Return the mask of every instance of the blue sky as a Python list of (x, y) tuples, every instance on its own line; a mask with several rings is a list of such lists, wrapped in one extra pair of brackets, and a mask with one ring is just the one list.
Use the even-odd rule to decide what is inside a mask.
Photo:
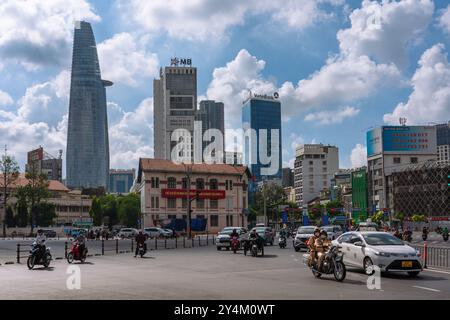
[(55, 155), (60, 148), (65, 151), (73, 21), (80, 19), (92, 22), (98, 46), (103, 77), (116, 82), (108, 91), (111, 155), (111, 166), (117, 168), (136, 167), (138, 157), (153, 155), (153, 132), (152, 79), (157, 77), (159, 68), (168, 65), (172, 56), (191, 57), (198, 70), (198, 95), (225, 102), (227, 128), (237, 128), (240, 124), (240, 102), (248, 89), (262, 93), (280, 92), (283, 117), (283, 160), (286, 166), (293, 163), (295, 145), (303, 143), (318, 142), (337, 145), (340, 149), (340, 167), (358, 166), (365, 162), (365, 133), (368, 128), (384, 124), (395, 124), (400, 116), (407, 116), (409, 124), (450, 121), (450, 66), (446, 57), (450, 46), (450, 6), (444, 1), (418, 0), (386, 1), (325, 0), (243, 1), (195, 0), (191, 1), (99, 0), (37, 1), (4, 0), (0, 5), (0, 144), (7, 144), (23, 168), (27, 151), (40, 145)]

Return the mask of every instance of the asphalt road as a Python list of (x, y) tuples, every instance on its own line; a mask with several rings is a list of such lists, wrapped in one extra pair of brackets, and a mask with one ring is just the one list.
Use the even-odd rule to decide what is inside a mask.
[(450, 299), (450, 272), (436, 271), (424, 271), (418, 278), (412, 279), (402, 274), (382, 275), (380, 284), (382, 289), (368, 290), (367, 285), (367, 276), (359, 270), (348, 270), (347, 277), (342, 283), (336, 282), (332, 276), (325, 276), (320, 279), (315, 279), (310, 271), (302, 262), (302, 253), (297, 253), (291, 248), (266, 247), (265, 256), (255, 258), (243, 255), (242, 251), (235, 254), (229, 251), (217, 251), (214, 246), (187, 249), (150, 251), (145, 259), (134, 258), (132, 254), (110, 255), (90, 257), (86, 264), (80, 265), (81, 277), (81, 290), (68, 290), (66, 286), (68, 263), (63, 260), (52, 261), (50, 270), (40, 269), (29, 271), (25, 264), (4, 265), (0, 266), (0, 296), (5, 299), (182, 299), (236, 299), (240, 300), (251, 299), (261, 300), (270, 299), (280, 300), (303, 299), (368, 299), (372, 300), (411, 299)]

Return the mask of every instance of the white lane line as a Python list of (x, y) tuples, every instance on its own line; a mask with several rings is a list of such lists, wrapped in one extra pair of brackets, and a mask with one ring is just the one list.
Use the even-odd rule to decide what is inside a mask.
[(434, 292), (442, 292), (439, 290), (430, 288), (418, 286), (412, 286), (415, 288), (426, 290)]
[(429, 268), (428, 269), (424, 269), (424, 271), (435, 272), (437, 273), (450, 274), (450, 272), (440, 270)]

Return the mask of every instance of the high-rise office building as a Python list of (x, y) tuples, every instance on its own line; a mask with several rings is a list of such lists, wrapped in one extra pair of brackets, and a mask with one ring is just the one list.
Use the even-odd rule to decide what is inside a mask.
[(111, 86), (112, 82), (101, 79), (101, 74), (94, 35), (90, 24), (85, 21), (76, 22), (74, 36), (71, 81), (68, 129), (66, 170), (68, 188), (94, 188), (103, 187), (107, 189), (109, 177), (109, 147), (107, 113), (106, 96), (106, 87)]
[(293, 169), (289, 168), (283, 168), (282, 171), (282, 184), (283, 188), (292, 187), (294, 186), (294, 173)]
[[(183, 63), (184, 66), (180, 66), (179, 59), (174, 58), (170, 67), (161, 68), (160, 73), (160, 79), (155, 79), (153, 83), (154, 101), (154, 138), (155, 158), (159, 159), (172, 160), (172, 149), (181, 142), (186, 153), (176, 155), (193, 159), (193, 137), (195, 117), (197, 106), (197, 68), (191, 67), (191, 63)], [(183, 139), (182, 135), (173, 134), (176, 129), (186, 129), (190, 134), (192, 138), (188, 141)], [(171, 141), (173, 137), (175, 141)]]
[(328, 146), (321, 144), (306, 144), (297, 148), (296, 153), (296, 159), (294, 165), (294, 185), (296, 192), (296, 201), (299, 207), (303, 208), (307, 206), (308, 202), (319, 196), (323, 190), (330, 190), (331, 184), (331, 180), (339, 169), (339, 151), (337, 147), (333, 146)]
[(450, 120), (448, 123), (436, 125), (437, 141), (437, 159), (439, 163), (443, 163), (450, 164)]
[(264, 180), (280, 180), (281, 185), (282, 173), (282, 156), (281, 113), (281, 104), (278, 100), (278, 93), (273, 96), (261, 95), (254, 95), (250, 97), (243, 103), (242, 114), (242, 121), (244, 133), (244, 162), (250, 169), (254, 182), (258, 182)]
[(367, 132), (368, 180), (368, 191), (369, 211), (374, 212), (380, 210), (388, 211), (392, 213), (394, 207), (393, 196), (393, 183), (392, 174), (397, 171), (400, 171), (411, 165), (417, 165), (422, 164), (428, 161), (437, 161), (436, 126), (384, 126), (373, 129)]
[(109, 186), (108, 191), (109, 193), (124, 194), (128, 194), (130, 191), (133, 185), (135, 177), (135, 169), (127, 170), (121, 170), (111, 169), (109, 177)]
[[(225, 139), (224, 110), (224, 104), (220, 102), (216, 102), (212, 100), (205, 100), (200, 102), (200, 107), (195, 116), (196, 121), (200, 121), (202, 124), (202, 135), (203, 139), (202, 146), (202, 154), (207, 146), (211, 143), (212, 137), (211, 135), (205, 134), (210, 129), (215, 129), (221, 132), (223, 140), (221, 146), (221, 150), (215, 150), (216, 153), (211, 154), (216, 157), (218, 151), (224, 156)], [(202, 160), (205, 161), (205, 159)]]
[(44, 151), (43, 147), (39, 147), (38, 149), (28, 152), (27, 157), (26, 172), (33, 172), (37, 174), (45, 174), (48, 180), (56, 180), (62, 183), (62, 150), (60, 150), (58, 158), (55, 157)]

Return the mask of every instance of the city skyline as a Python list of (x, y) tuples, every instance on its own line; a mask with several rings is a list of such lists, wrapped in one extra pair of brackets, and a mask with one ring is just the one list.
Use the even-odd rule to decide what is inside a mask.
[[(35, 39), (20, 36), (32, 31), (16, 23), (9, 30), (20, 30), (14, 43), (13, 31), (2, 31), (3, 39), (0, 45), (2, 75), (0, 79), (0, 133), (24, 169), (26, 152), (40, 145), (50, 151), (65, 149), (68, 104), (70, 54), (73, 20), (84, 19), (93, 23), (97, 37), (102, 70), (105, 76), (118, 84), (108, 92), (108, 106), (111, 141), (111, 168), (130, 168), (136, 165), (138, 157), (153, 157), (153, 97), (151, 82), (158, 75), (159, 67), (169, 64), (171, 57), (190, 57), (198, 71), (198, 100), (213, 99), (224, 103), (226, 128), (240, 122), (233, 117), (240, 106), (247, 89), (263, 94), (279, 92), (283, 108), (283, 166), (292, 165), (295, 154), (294, 147), (300, 143), (319, 142), (340, 147), (340, 162), (342, 167), (350, 167), (364, 160), (365, 134), (368, 128), (386, 124), (396, 124), (399, 116), (406, 116), (409, 124), (426, 124), (432, 121), (446, 122), (450, 117), (445, 96), (436, 94), (448, 90), (447, 75), (450, 69), (446, 56), (449, 46), (447, 5), (437, 1), (411, 1), (402, 5), (365, 3), (358, 1), (338, 1), (331, 5), (313, 4), (308, 20), (290, 1), (280, 8), (266, 7), (274, 12), (250, 13), (246, 3), (239, 7), (236, 19), (225, 19), (222, 27), (205, 18), (206, 12), (199, 12), (203, 23), (211, 23), (210, 28), (199, 28), (206, 31), (195, 30), (188, 24), (182, 25), (171, 19), (159, 20), (160, 26), (146, 24), (137, 14), (129, 23), (124, 22), (117, 2), (106, 4), (99, 1), (81, 1), (85, 6), (63, 8), (60, 3), (46, 4), (33, 3), (42, 20), (56, 21), (58, 13), (47, 13), (43, 8), (53, 6), (60, 8), (65, 19), (54, 23), (62, 32), (56, 33), (46, 24), (39, 25), (34, 32), (53, 45), (44, 46)], [(358, 23), (380, 11), (382, 29), (377, 29), (377, 24), (368, 24), (358, 29)], [(10, 55), (15, 42), (22, 43), (20, 54)], [(128, 6), (122, 2), (122, 8), (128, 13), (137, 9), (136, 2)], [(394, 34), (388, 30), (397, 27), (397, 19), (406, 27)], [(428, 102), (431, 109), (424, 113), (416, 108)], [(198, 22), (194, 17), (182, 16), (177, 20)], [(153, 7), (149, 4), (142, 7), (144, 12), (151, 14)], [(7, 2), (0, 9), (7, 16), (6, 5), (15, 6), (14, 2)], [(119, 18), (114, 28), (109, 27), (114, 17)], [(323, 84), (321, 94), (317, 94), (317, 83)], [(340, 76), (339, 87), (332, 80)], [(421, 96), (429, 96), (431, 101), (421, 100)], [(290, 20), (288, 13), (296, 16), (297, 20)], [(400, 45), (389, 47), (393, 40)], [(365, 36), (374, 35), (370, 43)], [(11, 130), (16, 125), (23, 130)], [(225, 10), (219, 5), (214, 10)], [(174, 9), (167, 3), (167, 10)], [(188, 3), (185, 9), (192, 9)]]

